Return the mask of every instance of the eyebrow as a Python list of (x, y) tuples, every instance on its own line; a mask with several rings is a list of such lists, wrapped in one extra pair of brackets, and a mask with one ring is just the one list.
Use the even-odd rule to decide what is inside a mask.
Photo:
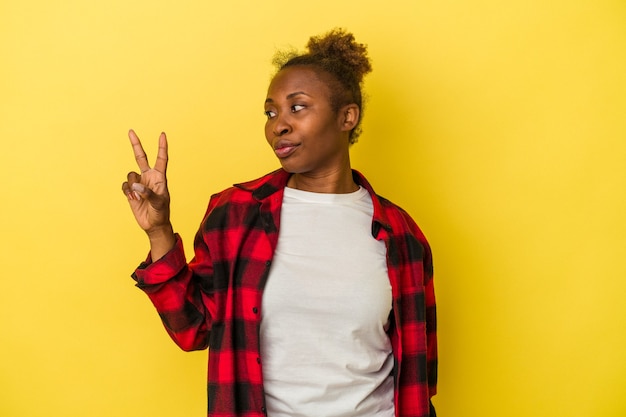
[[(309, 96), (310, 98), (310, 95), (302, 91), (299, 91), (288, 94), (286, 97), (287, 99), (291, 99), (297, 96), (302, 95)], [(275, 101), (271, 98), (267, 98), (265, 101), (265, 103), (270, 103)]]

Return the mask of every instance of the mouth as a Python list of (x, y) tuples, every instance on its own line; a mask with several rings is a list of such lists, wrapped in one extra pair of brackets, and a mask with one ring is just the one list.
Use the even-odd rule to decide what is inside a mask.
[(291, 155), (296, 150), (299, 145), (294, 143), (282, 140), (284, 141), (280, 141), (274, 145), (274, 151), (278, 158), (285, 158)]

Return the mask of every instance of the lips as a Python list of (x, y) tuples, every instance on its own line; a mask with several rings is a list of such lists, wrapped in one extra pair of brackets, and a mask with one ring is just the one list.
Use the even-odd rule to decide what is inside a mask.
[(299, 144), (284, 140), (281, 140), (274, 145), (274, 151), (278, 158), (285, 158), (291, 155), (297, 148)]

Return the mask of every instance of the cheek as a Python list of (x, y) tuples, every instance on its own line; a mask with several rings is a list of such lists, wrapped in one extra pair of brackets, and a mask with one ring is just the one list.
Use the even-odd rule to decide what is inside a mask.
[(273, 135), (269, 120), (265, 123), (264, 131), (266, 140), (269, 144), (271, 144), (271, 140), (273, 136)]

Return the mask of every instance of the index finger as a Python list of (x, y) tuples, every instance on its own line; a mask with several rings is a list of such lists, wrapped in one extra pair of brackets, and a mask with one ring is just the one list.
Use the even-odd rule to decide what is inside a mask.
[(133, 130), (131, 129), (128, 134), (138, 166), (141, 172), (142, 173), (150, 169), (145, 151), (144, 150), (139, 139)]
[(159, 144), (156, 162), (155, 163), (154, 169), (158, 171), (163, 174), (167, 173), (166, 172), (168, 160), (168, 147), (166, 135), (163, 131), (159, 138)]

